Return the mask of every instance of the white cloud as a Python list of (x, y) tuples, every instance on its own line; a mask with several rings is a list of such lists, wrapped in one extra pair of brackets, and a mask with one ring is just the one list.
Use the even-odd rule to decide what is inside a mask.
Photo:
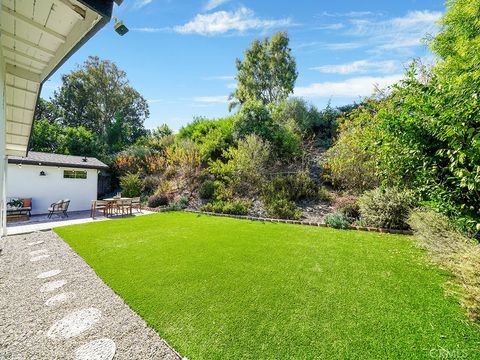
[(194, 102), (201, 103), (208, 103), (212, 104), (219, 103), (228, 103), (228, 96), (201, 96), (199, 97), (194, 97)]
[(267, 29), (292, 25), (291, 19), (260, 19), (252, 10), (245, 7), (242, 7), (234, 11), (219, 11), (208, 14), (197, 14), (194, 19), (183, 25), (179, 25), (172, 28), (175, 32), (183, 34), (189, 34), (212, 35), (229, 33), (233, 31), (242, 32), (253, 29)]
[(406, 48), (410, 48), (419, 46), (423, 45), (422, 38), (413, 36), (414, 37), (410, 37), (400, 38), (393, 42), (388, 42), (377, 47), (377, 50), (388, 50)]
[(338, 30), (344, 28), (345, 25), (342, 23), (334, 23), (332, 24), (328, 24), (316, 26), (314, 29), (317, 30)]
[(151, 33), (168, 32), (172, 30), (169, 28), (165, 28), (147, 27), (144, 27), (140, 28), (132, 28), (133, 31), (143, 32), (147, 33)]
[(352, 27), (348, 33), (353, 36), (368, 37), (368, 43), (374, 46), (376, 52), (383, 52), (384, 50), (403, 49), (412, 48), (422, 45), (422, 39), (428, 34), (433, 34), (437, 32), (439, 28), (436, 23), (443, 14), (437, 11), (422, 10), (424, 11), (414, 11), (408, 12), (405, 16), (392, 18), (387, 20), (375, 21), (363, 19), (355, 19), (351, 20)]
[(206, 11), (210, 11), (220, 6), (225, 3), (229, 2), (231, 0), (210, 0), (205, 4), (204, 9)]
[(336, 50), (340, 50), (355, 49), (359, 48), (363, 46), (363, 44), (356, 42), (348, 42), (344, 43), (328, 43), (323, 45), (323, 46), (325, 49)]
[(377, 21), (362, 19), (356, 19), (350, 20), (354, 27), (351, 31), (351, 34), (355, 35), (379, 35), (383, 34), (387, 35), (400, 32), (415, 33), (418, 35), (418, 31), (424, 33), (430, 30), (435, 30), (437, 27), (435, 22), (439, 20), (443, 13), (436, 11), (422, 10), (424, 11), (414, 11), (408, 12), (405, 16), (393, 18), (387, 20)]
[(392, 18), (391, 23), (396, 27), (406, 28), (408, 27), (426, 24), (428, 25), (434, 23), (439, 20), (442, 15), (442, 13), (438, 11), (432, 11), (425, 10), (421, 11), (414, 11), (408, 12), (406, 16), (402, 17)]
[(322, 12), (321, 16), (330, 17), (362, 17), (379, 15), (382, 13), (376, 13), (369, 11), (353, 11), (341, 13), (342, 12), (331, 12), (325, 11), (323, 12)]
[(363, 43), (357, 42), (330, 43), (313, 41), (314, 42), (302, 43), (293, 45), (292, 47), (299, 50), (302, 49), (317, 49), (338, 50), (343, 50), (356, 49), (365, 45)]
[(314, 70), (318, 71), (322, 73), (335, 74), (340, 74), (344, 75), (347, 74), (375, 72), (384, 73), (391, 73), (396, 70), (398, 66), (398, 62), (393, 60), (377, 61), (359, 60), (348, 63), (331, 65), (326, 65), (310, 68), (310, 70)]
[(397, 82), (404, 77), (400, 74), (399, 74), (382, 77), (358, 77), (352, 78), (339, 82), (329, 82), (315, 83), (302, 87), (296, 87), (294, 91), (295, 96), (308, 97), (328, 97), (332, 96), (349, 97), (367, 96), (371, 95), (376, 86), (380, 88), (384, 88)]
[(132, 5), (136, 8), (141, 8), (151, 3), (154, 0), (135, 0), (134, 5)]
[(236, 78), (232, 75), (223, 75), (221, 76), (210, 76), (203, 78), (206, 80), (224, 80), (226, 81), (233, 80)]

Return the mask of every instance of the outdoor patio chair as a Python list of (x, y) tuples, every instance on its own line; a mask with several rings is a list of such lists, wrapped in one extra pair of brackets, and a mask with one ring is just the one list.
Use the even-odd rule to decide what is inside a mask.
[(68, 217), (67, 213), (70, 201), (71, 200), (67, 199), (65, 200), (60, 200), (54, 203), (52, 203), (48, 210), (49, 211), (48, 218), (50, 218), (55, 214), (59, 215), (63, 217)]
[(122, 215), (123, 217), (126, 213), (128, 215), (132, 215), (132, 199), (123, 199), (116, 201), (116, 207), (117, 213)]
[(139, 212), (143, 211), (142, 210), (141, 201), (140, 197), (134, 197), (136, 198), (132, 198), (132, 209), (135, 209)]
[(106, 216), (108, 215), (108, 210), (112, 207), (109, 207), (107, 202), (102, 200), (93, 200), (91, 206), (91, 214), (90, 214), (93, 219), (95, 218), (97, 211), (99, 211), (103, 212), (103, 215)]

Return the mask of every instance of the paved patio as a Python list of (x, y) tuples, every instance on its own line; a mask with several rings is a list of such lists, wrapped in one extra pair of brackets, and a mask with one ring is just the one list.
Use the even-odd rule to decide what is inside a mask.
[[(7, 235), (14, 235), (30, 233), (37, 231), (41, 231), (50, 230), (56, 227), (102, 221), (122, 218), (122, 216), (107, 217), (101, 216), (97, 216), (94, 220), (90, 216), (90, 211), (68, 212), (68, 218), (64, 218), (54, 215), (50, 220), (45, 213), (45, 215), (33, 215), (29, 220), (25, 221), (12, 222), (7, 224)], [(139, 216), (153, 213), (151, 211), (143, 210), (139, 212), (134, 211), (132, 216)]]
[(124, 359), (159, 359), (178, 360), (182, 358), (153, 330), (113, 292), (77, 254), (60, 238), (53, 231), (42, 231), (23, 235), (9, 236), (0, 240), (0, 246), (3, 250), (0, 257), (0, 359), (95, 359), (99, 360)]

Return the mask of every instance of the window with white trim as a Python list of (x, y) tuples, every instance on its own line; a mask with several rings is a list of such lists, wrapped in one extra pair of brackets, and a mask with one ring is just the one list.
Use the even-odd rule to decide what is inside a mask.
[(64, 170), (63, 178), (76, 179), (86, 179), (87, 177), (87, 171), (85, 170)]

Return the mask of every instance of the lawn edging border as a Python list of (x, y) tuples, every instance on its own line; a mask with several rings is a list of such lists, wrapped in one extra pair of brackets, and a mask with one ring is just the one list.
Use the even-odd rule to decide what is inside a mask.
[[(226, 217), (246, 220), (267, 222), (292, 224), (308, 226), (325, 227), (334, 228), (324, 223), (307, 221), (282, 219), (270, 218), (259, 217), (244, 215), (223, 214), (221, 213), (208, 212), (190, 209), (185, 209), (184, 212), (214, 216), (222, 217)], [(372, 232), (385, 233), (407, 235), (413, 235), (413, 232), (410, 230), (403, 230), (380, 228), (371, 227), (355, 226), (353, 225), (345, 230), (355, 230)], [(147, 208), (145, 209), (154, 212), (165, 212), (169, 210), (162, 208)]]

